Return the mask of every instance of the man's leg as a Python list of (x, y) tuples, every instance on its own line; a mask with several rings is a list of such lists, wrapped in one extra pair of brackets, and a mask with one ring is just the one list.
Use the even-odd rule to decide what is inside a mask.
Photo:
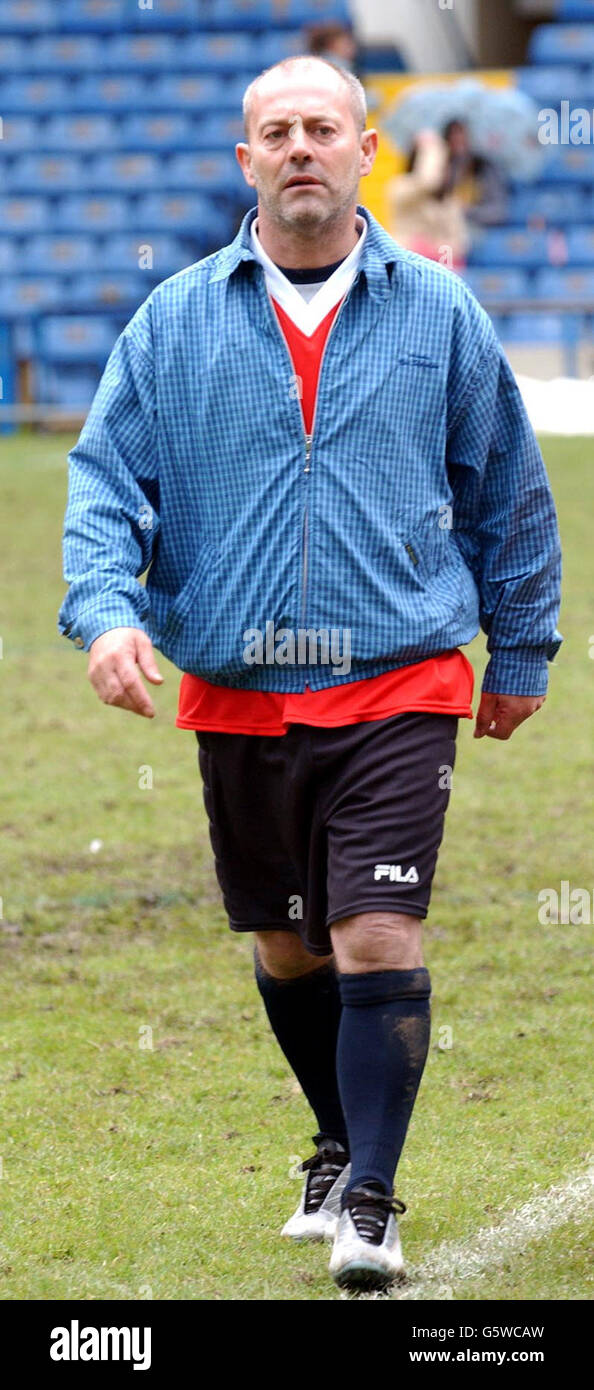
[(337, 1054), (338, 1084), (347, 1126), (352, 1168), (343, 1196), (362, 1183), (373, 1181), (391, 1195), (395, 1171), (401, 1154), (428, 1052), (430, 1032), (430, 976), (423, 964), (421, 941), (421, 919), (408, 914), (376, 911), (339, 919), (331, 927), (342, 1005)]
[(272, 1030), (316, 1117), (319, 1133), (316, 1139), (333, 1139), (347, 1148), (346, 1128), (336, 1076), (336, 1052), (341, 1013), (341, 1002), (333, 956), (315, 956), (308, 952), (297, 935), (286, 931), (267, 930), (255, 933), (254, 959), (256, 980)]

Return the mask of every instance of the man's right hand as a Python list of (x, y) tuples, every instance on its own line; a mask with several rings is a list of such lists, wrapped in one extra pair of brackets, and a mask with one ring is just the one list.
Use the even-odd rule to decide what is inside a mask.
[(118, 706), (148, 718), (154, 717), (155, 711), (154, 706), (142, 681), (137, 666), (151, 683), (159, 684), (164, 680), (157, 668), (151, 641), (142, 629), (121, 627), (109, 630), (97, 638), (91, 645), (89, 653), (88, 677), (100, 699), (106, 704)]

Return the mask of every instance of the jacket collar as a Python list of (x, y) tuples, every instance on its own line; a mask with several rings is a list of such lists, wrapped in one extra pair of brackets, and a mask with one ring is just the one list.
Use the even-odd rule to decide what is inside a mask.
[[(390, 293), (391, 284), (388, 266), (396, 264), (405, 254), (368, 210), (362, 205), (357, 205), (357, 212), (367, 220), (368, 227), (359, 267), (360, 272), (364, 272), (369, 292), (375, 298), (381, 299)], [(257, 215), (258, 210), (256, 206), (246, 212), (234, 240), (216, 254), (213, 272), (209, 277), (210, 282), (227, 278), (236, 271), (241, 262), (248, 261), (258, 264), (251, 245), (250, 232), (251, 223)]]

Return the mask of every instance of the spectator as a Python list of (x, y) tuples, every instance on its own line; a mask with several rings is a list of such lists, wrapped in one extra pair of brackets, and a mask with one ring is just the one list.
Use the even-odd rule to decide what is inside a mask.
[(325, 59), (351, 72), (356, 73), (357, 44), (353, 31), (344, 24), (336, 22), (312, 26), (308, 31), (308, 52), (317, 57)]
[(390, 207), (390, 232), (402, 246), (456, 269), (464, 267), (469, 237), (461, 201), (450, 186), (448, 145), (437, 132), (427, 129), (417, 135), (410, 153), (406, 172), (389, 181), (387, 191)]
[(486, 157), (473, 152), (467, 127), (461, 120), (451, 120), (442, 131), (449, 153), (449, 169), (446, 182), (449, 190), (456, 193), (463, 204), (467, 221), (476, 226), (487, 226), (504, 223), (506, 214), (506, 191), (503, 179), (496, 164)]

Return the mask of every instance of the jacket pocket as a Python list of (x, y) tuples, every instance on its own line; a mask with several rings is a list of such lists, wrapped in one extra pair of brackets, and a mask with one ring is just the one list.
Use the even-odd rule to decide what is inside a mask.
[(409, 571), (421, 586), (425, 586), (446, 570), (452, 571), (459, 563), (460, 557), (449, 528), (441, 526), (436, 518), (424, 527), (418, 528), (403, 539), (402, 544), (407, 560)]
[(177, 634), (183, 626), (193, 608), (197, 609), (201, 607), (204, 600), (204, 590), (208, 575), (219, 555), (217, 548), (209, 541), (201, 546), (197, 560), (188, 580), (175, 599), (161, 629), (161, 636), (169, 638)]

